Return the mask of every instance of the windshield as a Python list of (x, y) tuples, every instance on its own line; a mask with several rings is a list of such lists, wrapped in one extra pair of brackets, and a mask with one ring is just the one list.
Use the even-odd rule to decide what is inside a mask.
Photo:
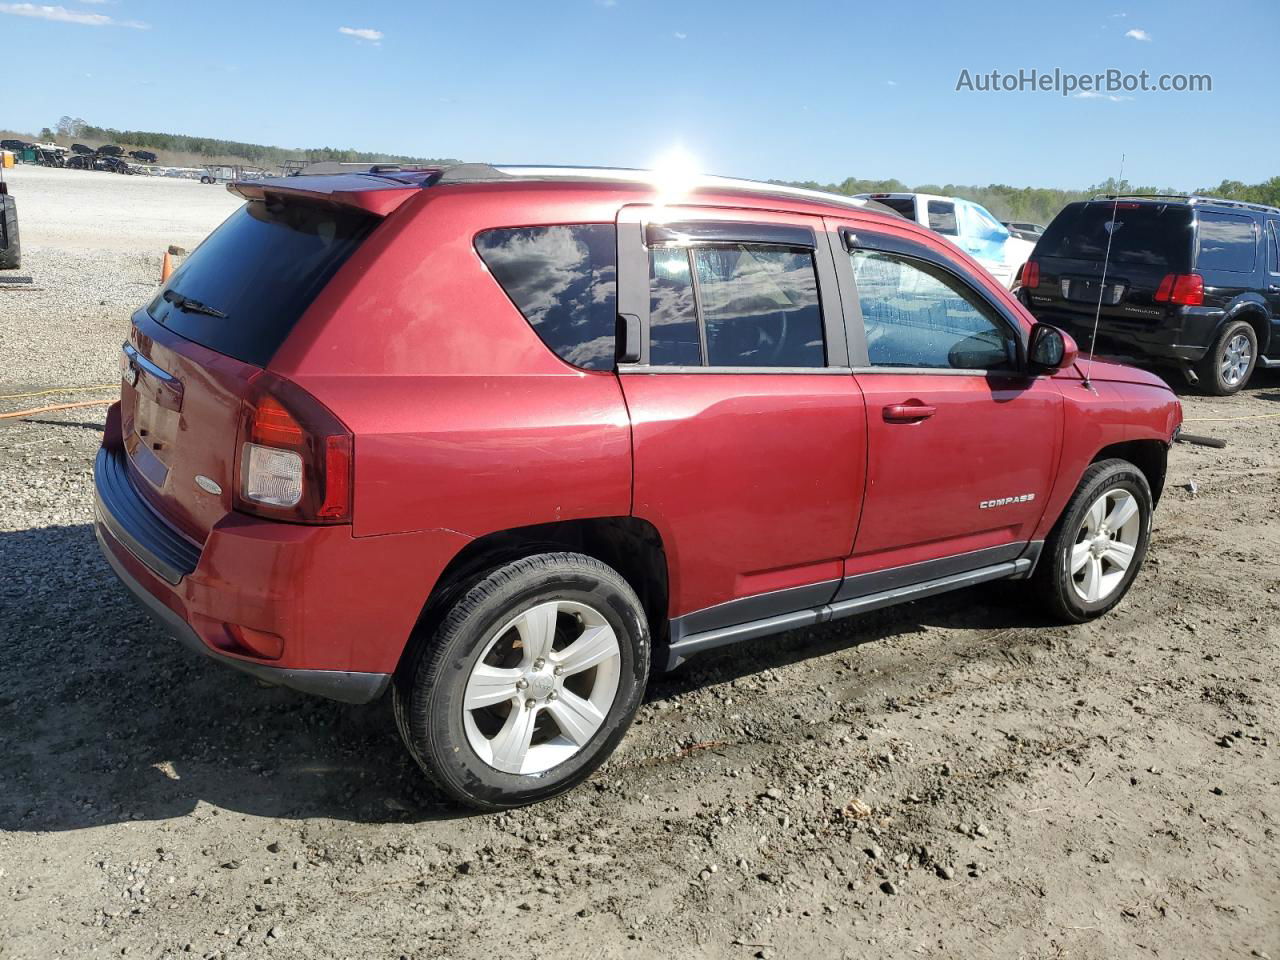
[(253, 200), (237, 210), (195, 250), (146, 308), (151, 317), (183, 337), (245, 362), (265, 366), (310, 304), (378, 222), (376, 217), (312, 203), (271, 204)]

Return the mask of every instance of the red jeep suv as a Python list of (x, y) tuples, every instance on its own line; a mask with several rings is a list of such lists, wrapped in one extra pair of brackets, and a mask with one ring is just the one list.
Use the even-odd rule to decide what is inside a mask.
[(351, 703), (370, 702), (390, 687), (399, 728), (414, 759), (454, 798), (488, 810), (532, 802), (570, 789), (608, 758), (636, 713), (651, 667), (672, 668), (694, 653), (995, 579), (1025, 579), (1057, 616), (1079, 623), (1118, 604), (1141, 567), (1181, 406), (1159, 378), (1099, 361), (1086, 379), (1069, 336), (1036, 321), (974, 261), (941, 238), (872, 203), (766, 184), (707, 177), (674, 196), (633, 171), (464, 165), (418, 171), (387, 169), (232, 184), (245, 203), (196, 250), (134, 320), (120, 357), (123, 385), (95, 463), (97, 536), (114, 571), (169, 632), (194, 649), (261, 679)]

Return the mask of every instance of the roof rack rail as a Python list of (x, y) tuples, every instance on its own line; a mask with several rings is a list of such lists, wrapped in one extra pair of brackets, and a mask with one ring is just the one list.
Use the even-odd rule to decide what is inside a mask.
[(1144, 194), (1130, 193), (1128, 194), (1098, 194), (1091, 197), (1092, 201), (1139, 200), (1158, 200), (1163, 199), (1179, 201), (1190, 205), (1209, 204), (1251, 210), (1259, 212), (1280, 214), (1280, 208), (1263, 204), (1191, 194)]
[[(652, 184), (655, 178), (654, 172), (646, 169), (564, 165), (527, 165), (464, 163), (445, 168), (434, 184), (531, 180), (554, 181), (603, 181)], [(709, 175), (697, 175), (693, 180), (692, 189), (722, 189), (785, 197), (793, 197), (899, 215), (896, 211), (875, 202), (844, 195), (768, 182)]]

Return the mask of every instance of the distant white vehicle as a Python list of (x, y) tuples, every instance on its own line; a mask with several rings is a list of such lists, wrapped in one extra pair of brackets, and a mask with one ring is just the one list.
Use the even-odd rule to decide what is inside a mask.
[(858, 198), (877, 202), (893, 209), (905, 217), (942, 235), (976, 259), (1006, 288), (1012, 287), (1036, 244), (1016, 237), (988, 211), (980, 205), (960, 198), (904, 192), (858, 194)]

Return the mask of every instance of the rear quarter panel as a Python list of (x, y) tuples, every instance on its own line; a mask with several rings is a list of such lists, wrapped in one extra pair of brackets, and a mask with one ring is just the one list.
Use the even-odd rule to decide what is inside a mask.
[(355, 434), (354, 531), (357, 537), (443, 528), (473, 537), (517, 526), (587, 517), (628, 515), (631, 507), (630, 425), (619, 384), (611, 373), (585, 372), (567, 365), (546, 347), (487, 270), (472, 245), (476, 232), (492, 227), (614, 221), (618, 204), (616, 193), (556, 186), (546, 190), (450, 187), (411, 198), (376, 231), (319, 298), (272, 363), (272, 369), (300, 383), (338, 415)]

